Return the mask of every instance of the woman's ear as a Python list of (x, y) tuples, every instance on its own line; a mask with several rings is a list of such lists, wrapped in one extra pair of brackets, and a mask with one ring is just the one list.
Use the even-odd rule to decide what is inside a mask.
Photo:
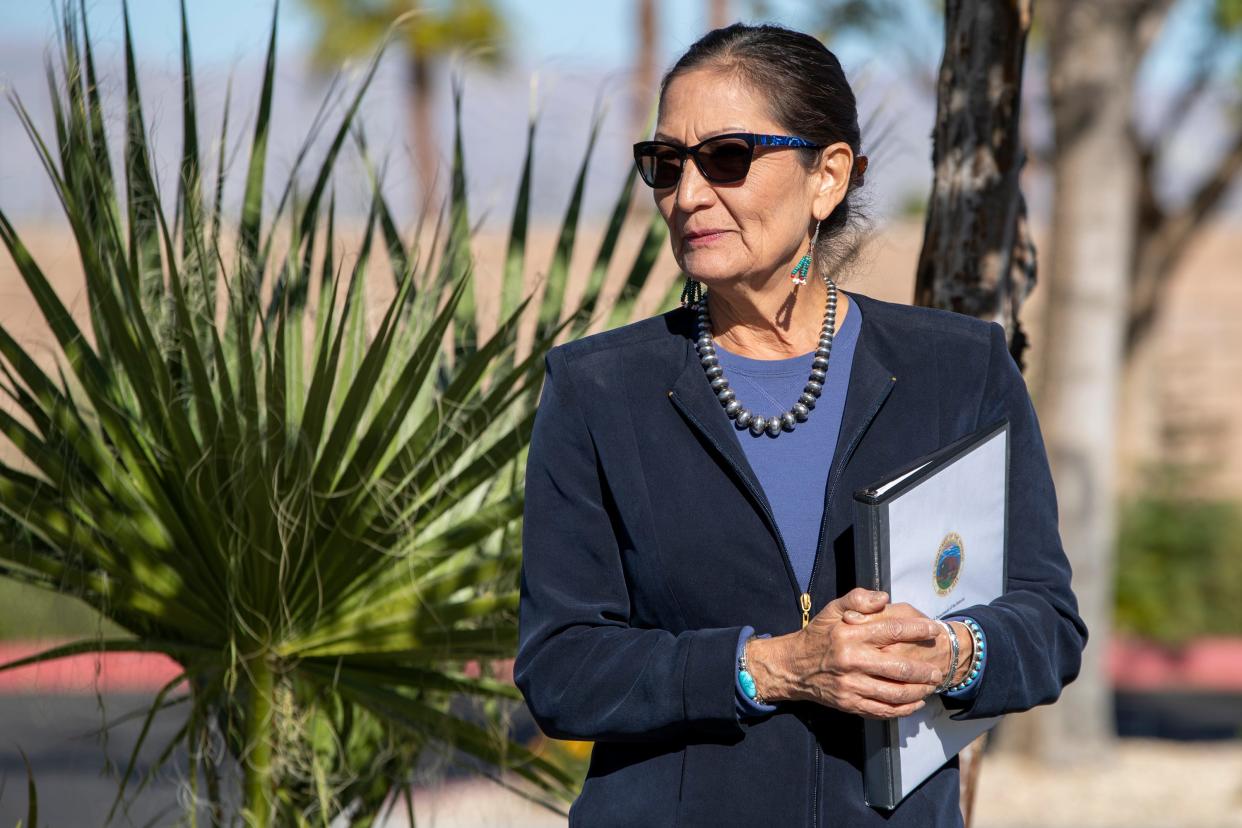
[(848, 190), (850, 172), (855, 158), (849, 145), (844, 142), (837, 142), (824, 148), (821, 152), (819, 163), (816, 170), (818, 182), (813, 198), (812, 210), (817, 220), (822, 220), (832, 213), (838, 203), (843, 200)]

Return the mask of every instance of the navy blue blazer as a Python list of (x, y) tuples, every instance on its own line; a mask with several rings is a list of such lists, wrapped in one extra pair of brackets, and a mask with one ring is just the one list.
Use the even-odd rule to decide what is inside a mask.
[[(801, 629), (800, 589), (778, 539), (768, 502), (698, 361), (693, 312), (679, 306), (665, 313), (551, 348), (527, 460), (519, 634), (513, 677), (538, 725), (549, 737), (595, 741), (585, 784), (570, 810), (570, 826), (931, 826), (960, 826), (958, 759), (952, 758), (891, 812), (866, 807), (862, 792), (863, 719), (811, 701), (787, 701), (765, 718), (739, 720), (734, 703), (735, 649), (742, 625), (779, 635)], [(978, 620), (988, 639), (988, 666), (973, 700), (945, 700), (956, 719), (989, 717), (1053, 702), (1079, 671), (1087, 634), (1071, 586), (1071, 569), (1059, 539), (1055, 491), (1034, 409), (1000, 325), (953, 312), (898, 304), (843, 290), (863, 311), (840, 434), (824, 497), (824, 518), (811, 586), (812, 615), (855, 586), (852, 492), (890, 471), (1006, 415), (1010, 421), (1009, 562), (1007, 592), (993, 603), (957, 610)]]

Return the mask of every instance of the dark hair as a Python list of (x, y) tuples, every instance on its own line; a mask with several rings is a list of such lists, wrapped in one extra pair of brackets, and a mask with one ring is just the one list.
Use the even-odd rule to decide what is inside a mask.
[[(818, 267), (829, 261), (833, 270), (844, 268), (858, 254), (858, 220), (863, 218), (856, 205), (855, 191), (864, 185), (863, 174), (868, 161), (861, 154), (861, 139), (855, 97), (837, 57), (815, 37), (775, 24), (749, 25), (740, 22), (710, 31), (694, 43), (662, 78), (659, 91), (661, 108), (667, 88), (674, 78), (695, 69), (709, 69), (729, 73), (743, 80), (766, 101), (772, 119), (788, 132), (824, 146), (845, 141), (856, 158), (844, 198), (820, 224), (815, 259)], [(812, 169), (820, 157), (821, 149), (796, 150), (808, 169)]]

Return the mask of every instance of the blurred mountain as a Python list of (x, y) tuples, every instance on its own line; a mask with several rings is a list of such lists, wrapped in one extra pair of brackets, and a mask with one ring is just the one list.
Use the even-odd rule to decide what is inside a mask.
[[(535, 219), (556, 219), (562, 213), (586, 144), (592, 113), (601, 104), (606, 112), (588, 178), (585, 211), (592, 218), (606, 215), (630, 167), (630, 145), (645, 125), (633, 122), (627, 99), (628, 70), (600, 69), (578, 59), (556, 58), (535, 62), (519, 56), (520, 63), (500, 72), (464, 67), (463, 127), (472, 220), (497, 229), (506, 229), (520, 173), (533, 90), (538, 109), (533, 200)], [(928, 82), (876, 57), (864, 65), (846, 66), (859, 101), (864, 150), (871, 158), (864, 206), (877, 221), (917, 213), (930, 185), (930, 135), (935, 103)], [(237, 210), (262, 74), (263, 52), (255, 49), (231, 64), (195, 61), (204, 164), (214, 171), (226, 87), (233, 85), (226, 161), (236, 169), (225, 194), (227, 207)], [(407, 144), (405, 74), (398, 49), (388, 53), (364, 102), (362, 119), (373, 156), (386, 164), (383, 185), (400, 222), (412, 221), (419, 202)], [(268, 172), (269, 191), (274, 199), (318, 113), (331, 79), (312, 70), (306, 53), (288, 51), (278, 57)], [(139, 77), (160, 185), (171, 193), (181, 144), (179, 52), (174, 32), (163, 49), (139, 52)], [(18, 221), (60, 219), (59, 205), (13, 107), (6, 101), (0, 105), (0, 206)], [(1209, 100), (1189, 113), (1172, 143), (1175, 168), (1162, 171), (1160, 181), (1166, 195), (1180, 200), (1222, 150), (1227, 137), (1224, 102)], [(0, 88), (18, 94), (47, 141), (54, 139), (44, 66), (45, 45), (0, 34)], [(97, 37), (97, 58), (114, 157), (120, 148), (124, 74), (119, 39)], [(359, 61), (345, 68), (324, 122), (300, 174), (307, 186), (338, 122), (343, 98), (354, 90), (365, 65)], [(363, 168), (352, 149), (336, 182), (339, 210), (346, 216), (365, 215), (367, 186)], [(1043, 75), (1033, 55), (1028, 58), (1024, 130), (1030, 141), (1044, 141), (1048, 131), (1042, 100)], [(438, 152), (446, 177), (452, 151), (452, 111), (448, 72), (441, 72), (435, 99)], [(1046, 216), (1049, 195), (1046, 175), (1032, 162), (1026, 167), (1024, 186), (1033, 216)], [(1152, 91), (1140, 108), (1140, 125), (1158, 125), (1173, 92)], [(1224, 213), (1242, 216), (1242, 187), (1234, 186)]]

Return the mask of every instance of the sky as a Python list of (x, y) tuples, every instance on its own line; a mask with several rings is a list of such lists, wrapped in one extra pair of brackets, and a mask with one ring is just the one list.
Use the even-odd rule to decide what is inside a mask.
[[(579, 60), (610, 68), (627, 66), (634, 52), (633, 0), (501, 0), (497, 0), (517, 36), (517, 46), (527, 63), (562, 60)], [(262, 0), (187, 0), (196, 60), (208, 63), (228, 62), (264, 49), (273, 3)], [(178, 0), (129, 0), (130, 16), (140, 58), (151, 60), (177, 60)], [(705, 30), (707, 3), (700, 0), (675, 0), (659, 3), (662, 54), (670, 57), (684, 50)], [(0, 0), (0, 36), (29, 42), (45, 40), (51, 32), (58, 0)], [(1192, 2), (1182, 2), (1147, 73), (1155, 79), (1173, 78), (1182, 68), (1186, 57), (1184, 46), (1198, 37)], [(286, 53), (303, 51), (312, 45), (316, 31), (316, 19), (302, 0), (282, 0), (279, 15), (280, 49)], [(86, 5), (95, 37), (119, 42), (122, 30), (119, 0), (87, 0)], [(809, 4), (804, 0), (768, 0), (772, 18), (793, 26), (805, 25)], [(847, 41), (836, 45), (843, 62), (876, 45)], [(748, 4), (734, 2), (743, 14)]]
[[(581, 0), (497, 0), (518, 38), (518, 44), (528, 61), (579, 59), (610, 67), (626, 66), (633, 52), (633, 0), (593, 0), (589, 5)], [(223, 62), (264, 48), (273, 4), (262, 0), (187, 0), (197, 60)], [(179, 15), (177, 0), (129, 0), (131, 23), (142, 57), (176, 59)], [(671, 55), (685, 49), (705, 28), (705, 2), (678, 1), (661, 3), (662, 53)], [(0, 23), (9, 34), (38, 39), (46, 38), (54, 18), (49, 0), (0, 0)], [(309, 48), (315, 37), (315, 17), (300, 0), (282, 0), (279, 17), (281, 49), (292, 52)], [(94, 35), (119, 41), (122, 32), (119, 0), (86, 0)], [(797, 20), (802, 3), (790, 0), (769, 3), (780, 19)]]

